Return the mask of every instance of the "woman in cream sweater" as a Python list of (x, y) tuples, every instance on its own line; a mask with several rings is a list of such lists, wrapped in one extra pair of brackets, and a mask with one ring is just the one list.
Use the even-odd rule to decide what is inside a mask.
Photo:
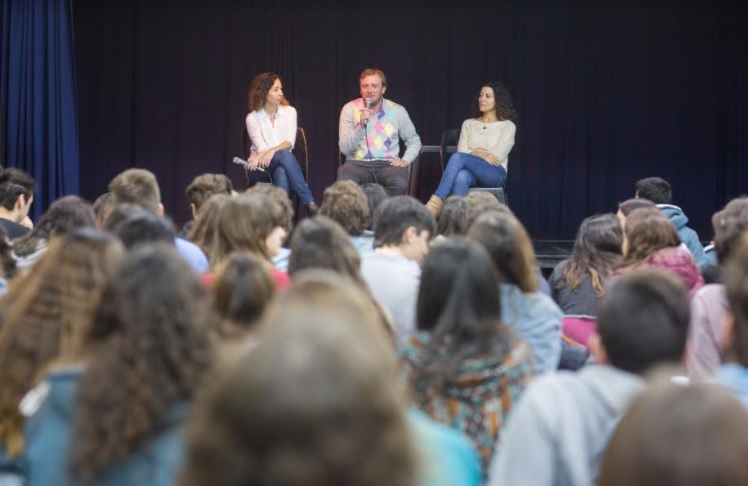
[(438, 213), (444, 200), (451, 195), (465, 196), (471, 186), (501, 187), (506, 178), (508, 163), (508, 155), (514, 145), (516, 128), (514, 121), (516, 114), (509, 91), (499, 82), (492, 81), (483, 85), (473, 108), (474, 116), (464, 121), (462, 125), (457, 150), (450, 158), (438, 187), (427, 203), (427, 208), (434, 214)]

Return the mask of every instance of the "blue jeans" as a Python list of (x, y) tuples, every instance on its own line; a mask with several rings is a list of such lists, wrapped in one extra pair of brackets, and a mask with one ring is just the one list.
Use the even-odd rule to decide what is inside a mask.
[(466, 153), (456, 152), (450, 157), (439, 185), (433, 194), (443, 200), (451, 195), (464, 196), (468, 194), (469, 188), (474, 186), (487, 187), (501, 187), (506, 181), (506, 170), (501, 166), (493, 166), (485, 160), (477, 156)]
[(265, 170), (272, 175), (274, 185), (283, 189), (290, 195), (292, 189), (299, 197), (304, 205), (314, 201), (314, 197), (305, 180), (300, 167), (294, 155), (288, 150), (282, 150), (275, 153), (269, 165)]

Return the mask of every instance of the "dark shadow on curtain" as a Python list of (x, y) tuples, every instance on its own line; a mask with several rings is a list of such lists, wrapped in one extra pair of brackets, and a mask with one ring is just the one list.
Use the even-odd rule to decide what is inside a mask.
[(0, 102), (6, 109), (6, 166), (22, 168), (36, 179), (39, 187), (31, 213), (37, 218), (58, 196), (79, 193), (79, 155), (73, 45), (72, 7), (71, 0), (3, 0), (2, 5), (2, 30), (0, 34), (2, 45), (0, 72)]

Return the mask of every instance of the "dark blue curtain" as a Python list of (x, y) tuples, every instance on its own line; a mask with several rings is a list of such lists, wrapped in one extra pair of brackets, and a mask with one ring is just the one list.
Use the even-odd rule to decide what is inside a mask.
[(7, 143), (6, 166), (22, 168), (36, 179), (39, 187), (33, 208), (33, 215), (38, 217), (52, 201), (65, 194), (77, 194), (79, 190), (79, 146), (73, 46), (72, 5), (70, 0), (3, 0), (2, 7), (0, 101), (6, 110)]

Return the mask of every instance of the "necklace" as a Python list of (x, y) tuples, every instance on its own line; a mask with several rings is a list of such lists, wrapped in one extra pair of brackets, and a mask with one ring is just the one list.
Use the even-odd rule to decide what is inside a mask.
[(487, 128), (487, 124), (491, 123), (498, 120), (485, 120), (482, 118), (481, 118), (477, 120), (483, 124), (483, 127), (482, 127), (485, 131)]

